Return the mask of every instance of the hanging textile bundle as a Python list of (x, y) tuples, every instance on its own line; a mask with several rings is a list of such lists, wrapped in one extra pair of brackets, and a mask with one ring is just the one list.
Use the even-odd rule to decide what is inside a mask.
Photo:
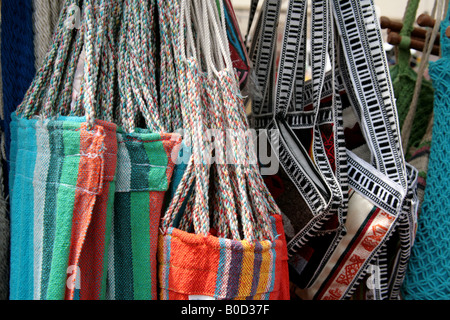
[[(12, 174), (18, 176), (15, 200), (23, 197), (34, 198), (34, 229), (40, 237), (33, 236), (29, 224), (19, 225), (13, 232), (18, 236), (22, 229), (34, 241), (14, 245), (23, 250), (35, 251), (36, 274), (30, 277), (36, 283), (27, 285), (28, 292), (32, 292), (34, 299), (157, 299), (156, 255), (160, 215), (165, 194), (169, 186), (175, 157), (179, 149), (181, 138), (179, 134), (166, 132), (179, 124), (176, 118), (167, 118), (168, 123), (162, 124), (159, 117), (155, 59), (156, 54), (154, 28), (138, 28), (139, 32), (129, 33), (144, 21), (154, 27), (155, 3), (147, 1), (112, 2), (94, 1), (83, 4), (80, 30), (67, 29), (67, 22), (75, 10), (80, 10), (76, 1), (68, 1), (63, 10), (53, 46), (47, 55), (45, 62), (22, 104), (21, 112), (31, 119), (17, 117), (13, 149), (28, 154), (28, 163), (21, 153), (14, 156)], [(29, 207), (22, 209), (18, 203), (13, 205), (15, 215), (33, 217), (33, 201)], [(28, 176), (33, 181), (34, 193), (21, 196), (21, 190), (30, 185), (21, 176)], [(74, 200), (60, 194), (65, 187), (76, 191)], [(26, 144), (29, 151), (21, 147), (25, 135), (38, 138)], [(18, 277), (25, 271), (14, 264), (17, 257), (12, 257), (12, 264)], [(76, 158), (92, 162), (80, 162), (78, 171), (71, 169), (77, 166)], [(42, 111), (40, 99), (47, 99)], [(64, 60), (67, 65), (54, 64)], [(16, 275), (10, 282), (17, 284)], [(55, 67), (54, 75), (48, 71)], [(29, 163), (35, 164), (34, 172)], [(26, 174), (16, 170), (28, 170)], [(68, 53), (69, 44), (73, 52)]]
[[(170, 183), (177, 154), (180, 147), (181, 139), (180, 134), (168, 132), (181, 124), (175, 115), (164, 119), (162, 115), (163, 110), (158, 101), (156, 77), (157, 50), (155, 36), (155, 18), (158, 8), (155, 1), (125, 1), (122, 7), (122, 15), (118, 44), (118, 87), (120, 95), (120, 107), (118, 111), (118, 120), (123, 126), (117, 130), (118, 147), (115, 191), (113, 211), (111, 241), (108, 250), (108, 273), (106, 299), (133, 300), (144, 300), (157, 299), (157, 248), (160, 217), (164, 199)], [(159, 87), (161, 97), (174, 99), (178, 98), (165, 83)], [(173, 79), (174, 75), (166, 70), (161, 78), (161, 85), (166, 78)], [(168, 103), (165, 112), (172, 112), (175, 107)], [(140, 118), (145, 124), (145, 129), (139, 127)], [(148, 27), (143, 27), (144, 22), (148, 23)], [(108, 114), (113, 117), (115, 112)]]
[[(225, 18), (223, 4), (219, 0), (219, 8), (208, 2), (182, 0), (181, 4), (167, 5), (171, 9), (174, 34), (179, 34), (179, 38), (172, 38), (176, 61), (177, 79), (181, 95), (181, 109), (184, 127), (184, 139), (192, 154), (188, 160), (186, 169), (162, 221), (158, 252), (160, 299), (191, 299), (195, 296), (211, 299), (288, 299), (288, 283), (286, 277), (286, 256), (283, 250), (283, 236), (279, 211), (263, 182), (256, 165), (251, 162), (252, 140), (244, 137), (248, 126), (242, 100), (239, 94), (239, 82), (233, 70), (225, 29)], [(215, 159), (211, 162), (212, 148), (208, 141), (208, 129), (215, 129), (214, 143)], [(206, 66), (206, 72), (202, 71), (201, 66)]]
[[(397, 298), (414, 236), (416, 205), (416, 170), (404, 162), (393, 95), (379, 30), (372, 1), (312, 1), (311, 16), (311, 81), (305, 82), (306, 47), (302, 42), (306, 29), (306, 2), (289, 2), (282, 47), (277, 65), (276, 86), (272, 93), (267, 87), (268, 70), (274, 70), (275, 50), (269, 55), (261, 53), (257, 48), (272, 48), (279, 5), (274, 1), (267, 0), (255, 30), (261, 37), (255, 37), (258, 43), (252, 43), (254, 63), (263, 95), (251, 102), (255, 126), (280, 130), (279, 159), (283, 169), (282, 176), (299, 199), (295, 207), (283, 211), (288, 245), (290, 277), (296, 295), (303, 299), (347, 299), (351, 298), (378, 299)], [(376, 284), (366, 286), (367, 280), (377, 279)], [(393, 257), (394, 261), (387, 262), (386, 256)], [(271, 17), (270, 24), (265, 22), (267, 17)], [(327, 60), (331, 70), (326, 71)], [(281, 194), (279, 201), (284, 202)]]
[(113, 231), (109, 248), (107, 299), (129, 300), (133, 299), (142, 300), (157, 299), (157, 273), (156, 258), (160, 216), (163, 204), (164, 196), (168, 188), (173, 169), (174, 163), (171, 159), (173, 153), (180, 144), (180, 139), (175, 139), (173, 134), (143, 133), (127, 133), (119, 132), (118, 137), (117, 177), (114, 204)]
[[(450, 288), (448, 262), (449, 202), (444, 200), (443, 196), (448, 194), (449, 178), (448, 147), (449, 142), (448, 129), (449, 118), (448, 113), (449, 104), (450, 62), (450, 40), (443, 31), (450, 26), (450, 9), (443, 5), (443, 1), (439, 1), (435, 26), (441, 30), (440, 43), (443, 56), (435, 62), (430, 63), (429, 70), (434, 88), (434, 120), (432, 132), (433, 138), (431, 144), (427, 178), (427, 185), (425, 189), (424, 200), (418, 222), (416, 241), (412, 249), (412, 254), (402, 291), (405, 299), (416, 300), (445, 300), (450, 298)], [(446, 14), (442, 23), (440, 13)]]
[[(313, 74), (317, 75), (314, 90), (310, 82), (305, 85), (306, 65), (306, 4), (302, 2), (289, 2), (284, 35), (278, 66), (278, 73), (277, 77), (267, 75), (267, 70), (276, 70), (275, 28), (280, 10), (278, 1), (266, 1), (255, 29), (255, 37), (256, 43), (252, 41), (251, 56), (255, 58), (256, 73), (263, 96), (252, 101), (252, 115), (256, 127), (265, 127), (280, 133), (280, 141), (272, 141), (279, 149), (279, 158), (282, 169), (282, 178), (289, 191), (279, 197), (285, 221), (286, 232), (290, 241), (295, 237), (299, 243), (305, 243), (327, 220), (330, 231), (336, 228), (336, 224), (342, 223), (342, 214), (337, 211), (345, 209), (345, 202), (341, 194), (340, 185), (345, 186), (345, 175), (336, 178), (334, 172), (345, 172), (345, 158), (339, 152), (343, 141), (341, 129), (332, 115), (338, 111), (339, 100), (333, 105), (331, 96), (335, 86), (332, 74), (325, 74), (325, 60), (328, 56), (329, 40), (325, 34), (323, 38), (317, 38), (315, 54), (317, 61)], [(325, 20), (329, 21), (329, 17), (323, 14), (321, 22), (318, 18), (311, 24), (326, 25)], [(269, 87), (269, 78), (278, 80), (273, 93)], [(290, 203), (293, 196), (298, 201), (294, 208)], [(273, 48), (270, 54), (257, 48)], [(323, 3), (314, 6), (319, 9)], [(329, 34), (328, 26), (324, 33)], [(316, 159), (311, 159), (313, 153)]]
[[(239, 89), (245, 82), (246, 73), (239, 78), (233, 68), (237, 65), (245, 70), (245, 61), (231, 61), (230, 50), (243, 49), (242, 43), (228, 44), (227, 35), (239, 40), (231, 6), (200, 4), (183, 6), (176, 1), (66, 0), (51, 45), (22, 103), (13, 115), (10, 181), (12, 222), (11, 299), (157, 299), (157, 243), (167, 242), (172, 232), (184, 232), (202, 242), (210, 227), (211, 257), (220, 242), (227, 257), (243, 254), (239, 259), (215, 269), (217, 277), (227, 277), (231, 267), (232, 281), (216, 292), (202, 291), (222, 299), (242, 297), (288, 299), (287, 258), (282, 220), (278, 209), (264, 184), (256, 166), (249, 161), (252, 144), (241, 136), (248, 127)], [(238, 133), (227, 151), (233, 160), (232, 165), (221, 162), (212, 166), (205, 164), (203, 139), (205, 130), (213, 128), (223, 133), (230, 129)], [(180, 40), (180, 12), (187, 13), (187, 39), (189, 56), (198, 49), (200, 55), (187, 58)], [(171, 203), (163, 219), (166, 232), (159, 234), (161, 215), (176, 163), (180, 170), (171, 188), (175, 192), (167, 195)], [(172, 250), (170, 257), (162, 250), (158, 256), (176, 265), (175, 256), (187, 265), (200, 259), (187, 260), (184, 251)], [(181, 153), (181, 136), (174, 131), (185, 128), (188, 136), (194, 138), (191, 143), (185, 142)], [(209, 37), (208, 42), (191, 33), (194, 28)], [(242, 271), (252, 260), (255, 270), (248, 274)], [(180, 293), (170, 293), (170, 298), (187, 297)], [(207, 75), (202, 74), (200, 63), (207, 65)], [(219, 146), (225, 150), (226, 140), (218, 139)], [(220, 42), (210, 35), (211, 31), (220, 35)], [(167, 286), (163, 288), (162, 297), (168, 296)], [(188, 162), (179, 163), (185, 156)], [(247, 58), (244, 50), (240, 58)]]

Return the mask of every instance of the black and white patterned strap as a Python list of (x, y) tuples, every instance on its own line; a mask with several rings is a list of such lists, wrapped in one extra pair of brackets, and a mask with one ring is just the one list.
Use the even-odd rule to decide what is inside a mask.
[[(317, 123), (318, 114), (319, 114), (322, 92), (325, 80), (327, 56), (331, 62), (332, 87), (333, 89), (332, 100), (334, 138), (335, 138), (334, 144), (337, 150), (339, 146), (343, 147), (344, 143), (343, 130), (339, 136), (340, 127), (336, 123), (341, 113), (341, 103), (338, 92), (335, 90), (337, 81), (336, 76), (337, 72), (335, 47), (334, 42), (334, 30), (332, 20), (332, 11), (329, 1), (325, 0), (313, 0), (311, 16), (312, 18), (311, 31), (312, 59), (311, 63), (312, 67), (313, 103), (313, 108), (316, 112), (314, 122)], [(336, 202), (341, 202), (343, 198), (341, 191), (341, 183), (335, 174), (341, 174), (341, 169), (339, 166), (339, 161), (336, 162), (337, 167), (334, 173), (326, 154), (319, 125), (315, 125), (314, 129), (314, 135), (313, 152), (315, 161), (330, 187), (332, 188)], [(341, 203), (335, 203), (336, 206), (331, 206), (332, 211), (337, 210)], [(336, 161), (340, 159), (335, 152)]]
[[(305, 75), (304, 71), (300, 71), (302, 64), (299, 62), (306, 59), (299, 56), (302, 55), (302, 50), (300, 50), (297, 66), (297, 72), (295, 76), (295, 88), (288, 108), (285, 108), (279, 112), (292, 129), (311, 128), (315, 125), (314, 120), (317, 111), (317, 124), (322, 125), (328, 123), (333, 123), (333, 118), (331, 118), (331, 107), (321, 105), (318, 111), (313, 110), (313, 86), (311, 80), (305, 81), (304, 79)], [(325, 101), (331, 99), (335, 88), (341, 92), (345, 89), (344, 88), (340, 74), (338, 74), (337, 87), (334, 86), (331, 72), (327, 72), (325, 78), (321, 94), (321, 100)], [(260, 128), (265, 128), (273, 118), (273, 113), (270, 107), (268, 113), (261, 114), (254, 118), (255, 127)]]
[[(383, 299), (397, 297), (406, 268), (414, 236), (415, 214), (417, 207), (415, 196), (417, 170), (406, 164), (403, 156), (399, 134), (399, 128), (392, 86), (390, 81), (388, 66), (383, 48), (381, 35), (372, 0), (353, 1), (345, 0), (334, 3), (334, 11), (340, 35), (344, 60), (340, 64), (345, 85), (351, 101), (357, 115), (369, 148), (372, 153), (372, 163), (367, 163), (350, 152), (348, 157), (349, 165), (349, 182), (351, 187), (369, 199), (380, 208), (395, 217), (396, 221), (392, 228), (386, 234), (371, 263), (379, 267), (381, 285), (378, 298)], [(401, 245), (392, 267), (388, 275), (387, 246), (389, 238), (398, 231)], [(347, 297), (352, 293), (352, 288), (348, 288)], [(361, 271), (361, 276), (365, 269), (361, 267)]]
[[(306, 1), (289, 1), (287, 10), (286, 21), (278, 67), (278, 72), (273, 103), (274, 109), (273, 115), (274, 119), (269, 125), (268, 129), (276, 129), (280, 132), (279, 151), (279, 161), (287, 174), (307, 203), (313, 215), (317, 215), (324, 211), (328, 206), (333, 192), (330, 188), (324, 176), (319, 169), (310, 158), (303, 146), (284, 118), (291, 101), (295, 86), (298, 58), (301, 45), (301, 37), (304, 33), (306, 26)], [(310, 114), (315, 120), (317, 110)]]
[[(399, 218), (399, 222), (397, 232), (399, 233), (400, 247), (398, 254), (393, 264), (391, 274), (388, 279), (388, 284), (389, 292), (387, 296), (388, 299), (398, 299), (400, 295), (400, 291), (407, 269), (408, 264), (411, 254), (411, 250), (414, 243), (418, 217), (417, 215), (419, 203), (416, 190), (417, 190), (418, 170), (406, 162), (406, 166), (408, 175), (408, 190), (402, 208), (402, 214)], [(384, 247), (382, 250), (386, 250)]]
[[(312, 26), (312, 55), (317, 58), (312, 63), (312, 77), (314, 109), (317, 116), (321, 110), (320, 103), (323, 95), (320, 91), (326, 82), (331, 82), (331, 92), (329, 93), (332, 99), (332, 105), (331, 109), (332, 113), (333, 135), (334, 141), (335, 171), (333, 172), (326, 157), (322, 159), (318, 156), (325, 149), (318, 125), (314, 127), (314, 149), (315, 161), (320, 169), (325, 175), (326, 181), (333, 191), (333, 198), (328, 208), (328, 216), (337, 215), (339, 227), (332, 240), (323, 255), (323, 258), (317, 266), (309, 281), (313, 282), (328, 262), (329, 258), (342, 238), (345, 232), (343, 228), (347, 212), (348, 204), (347, 156), (345, 144), (342, 113), (342, 103), (340, 96), (339, 71), (337, 67), (338, 55), (338, 48), (335, 42), (334, 31), (334, 27), (332, 19), (332, 9), (329, 1), (313, 1), (312, 16), (313, 21)], [(301, 247), (302, 242), (298, 242), (294, 237), (287, 246), (292, 254)], [(325, 68), (326, 54), (329, 54), (329, 58), (331, 63), (330, 79), (326, 79)], [(318, 123), (318, 118), (313, 122)], [(319, 235), (323, 231), (318, 231)], [(330, 232), (327, 229), (325, 233)]]
[[(299, 54), (306, 55), (306, 49), (302, 45), (306, 27), (306, 1), (289, 1), (278, 72), (274, 103), (275, 109), (274, 120), (268, 128), (279, 129), (280, 135), (279, 147), (280, 153), (280, 163), (310, 208), (314, 217), (307, 226), (292, 238), (288, 245), (288, 253), (293, 254), (311, 238), (315, 236), (327, 217), (337, 214), (339, 223), (342, 227), (346, 209), (345, 197), (342, 192), (342, 184), (347, 191), (346, 169), (341, 171), (341, 164), (346, 167), (346, 158), (342, 121), (342, 115), (336, 76), (336, 67), (331, 74), (331, 92), (333, 100), (332, 107), (320, 109), (320, 101), (326, 77), (325, 69), (327, 57), (331, 53), (331, 60), (334, 61), (335, 50), (333, 40), (332, 12), (328, 1), (320, 0), (313, 1), (311, 29), (313, 63), (313, 77), (309, 91), (312, 110), (307, 112), (303, 111), (299, 112), (297, 119), (301, 118), (306, 119), (313, 131), (313, 161), (310, 157), (292, 130), (291, 124), (286, 121), (287, 111), (293, 98), (293, 93), (300, 94), (298, 83), (304, 83), (304, 63), (306, 58), (298, 58)], [(319, 124), (325, 114), (333, 125), (334, 144), (339, 155), (336, 155), (336, 173), (331, 167), (324, 147)], [(304, 96), (300, 96), (300, 101), (305, 101)], [(296, 82), (299, 76), (303, 80)], [(340, 118), (340, 123), (335, 122)]]
[(268, 75), (272, 74), (271, 70), (274, 64), (277, 32), (276, 33), (279, 18), (280, 8), (280, 1), (274, 0), (265, 0), (264, 4), (257, 22), (257, 25), (255, 29), (255, 38), (249, 51), (249, 54), (253, 62), (256, 79), (262, 94), (255, 96), (252, 102), (252, 114), (256, 117), (262, 113), (270, 112), (268, 111), (264, 103), (270, 87), (270, 78)]
[(402, 152), (398, 129), (398, 123), (392, 86), (389, 77), (388, 66), (382, 44), (382, 39), (372, 0), (353, 1), (347, 0), (333, 2), (335, 10), (334, 10), (347, 68), (346, 73), (350, 75), (349, 88), (357, 102), (355, 107), (359, 109), (356, 113), (360, 115), (361, 126), (369, 147), (373, 155), (373, 166), (406, 190), (407, 186), (404, 157)]
[(278, 116), (284, 117), (287, 111), (293, 95), (298, 68), (297, 66), (299, 61), (303, 63), (305, 59), (303, 57), (303, 61), (299, 58), (302, 53), (305, 54), (305, 50), (301, 53), (300, 51), (302, 47), (301, 45), (304, 40), (302, 37), (305, 33), (306, 27), (306, 11), (307, 9), (305, 1), (289, 1), (287, 12), (280, 57), (278, 65), (278, 74), (275, 87), (275, 95), (273, 103), (275, 110), (274, 114)]

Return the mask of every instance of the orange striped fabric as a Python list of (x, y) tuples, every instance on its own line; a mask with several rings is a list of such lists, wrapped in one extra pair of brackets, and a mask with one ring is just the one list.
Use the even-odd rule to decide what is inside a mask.
[(241, 241), (219, 238), (212, 235), (205, 236), (190, 233), (174, 228), (169, 228), (166, 234), (160, 234), (158, 255), (160, 295), (160, 300), (188, 300), (193, 295), (207, 296), (220, 300), (232, 300), (253, 299), (257, 300), (286, 299), (289, 289), (286, 280), (286, 266), (285, 246), (282, 240), (278, 239), (273, 242), (267, 241), (259, 241), (251, 243), (246, 240)]
[[(115, 145), (115, 125), (102, 121), (103, 125), (113, 127), (113, 132), (107, 132), (109, 136), (106, 136), (104, 126), (99, 125), (95, 125), (91, 130), (87, 130), (87, 123), (82, 123), (80, 129), (80, 160), (78, 168), (78, 174), (73, 212), (71, 242), (69, 256), (68, 266), (79, 266), (80, 258), (89, 230), (91, 237), (100, 236), (99, 232), (102, 231), (103, 237), (106, 231), (91, 226), (91, 222), (104, 219), (105, 212), (102, 213), (94, 211), (94, 206), (100, 207), (102, 204), (98, 196), (102, 195), (105, 175), (114, 176), (115, 166), (113, 168), (111, 163), (108, 164), (110, 172), (104, 172), (106, 167), (104, 154), (106, 140), (113, 140), (108, 143), (108, 152), (113, 152), (110, 147)], [(93, 299), (99, 298), (99, 285), (95, 283), (96, 278), (90, 278), (95, 281), (92, 285), (83, 279), (83, 283), (84, 292), (89, 294)], [(104, 250), (105, 244), (100, 242), (93, 244), (92, 240), (88, 242), (89, 246), (88, 251), (97, 253)], [(96, 269), (94, 270), (102, 269), (103, 261), (89, 261), (94, 263), (79, 269), (89, 274), (88, 270)], [(75, 286), (67, 286), (65, 294), (65, 298), (70, 300), (74, 298)], [(103, 197), (103, 202), (108, 202), (108, 190), (106, 190), (106, 197)], [(71, 275), (74, 280), (78, 269), (77, 269)], [(94, 286), (97, 290), (91, 291)], [(85, 279), (84, 274), (80, 278)], [(93, 297), (93, 293), (98, 293), (94, 296)], [(97, 258), (101, 260), (101, 256)]]

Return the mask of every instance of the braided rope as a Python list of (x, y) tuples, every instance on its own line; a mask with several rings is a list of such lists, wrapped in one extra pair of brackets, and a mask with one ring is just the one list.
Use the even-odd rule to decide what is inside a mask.
[(98, 99), (96, 116), (104, 121), (114, 122), (114, 105), (115, 99), (114, 94), (116, 91), (117, 76), (116, 57), (117, 48), (116, 46), (120, 24), (116, 23), (120, 17), (122, 6), (120, 0), (115, 0), (110, 3), (108, 10), (106, 29), (104, 35), (104, 41), (101, 57), (101, 62), (99, 73), (99, 92), (97, 93)]
[[(173, 221), (190, 188), (194, 186), (194, 192), (188, 201), (179, 229), (188, 230), (193, 226), (195, 233), (207, 235), (210, 229), (210, 223), (216, 229), (218, 237), (230, 237), (234, 239), (241, 239), (241, 233), (249, 241), (274, 239), (270, 213), (281, 213), (263, 181), (257, 166), (249, 161), (254, 152), (253, 143), (245, 134), (249, 127), (236, 75), (233, 69), (227, 39), (223, 4), (219, 2), (221, 15), (218, 7), (209, 3), (196, 0), (166, 1), (158, 0), (159, 16), (170, 22), (170, 27), (161, 26), (161, 52), (173, 52), (182, 121), (188, 141), (192, 138), (192, 155), (182, 180), (168, 209), (162, 219), (162, 231), (173, 225)], [(215, 163), (211, 166), (209, 161), (212, 151), (210, 144), (205, 142), (210, 138), (207, 134), (207, 129), (214, 129)], [(161, 57), (161, 72), (168, 72), (167, 63), (172, 56)], [(170, 76), (166, 74), (161, 79), (161, 89), (169, 86)], [(225, 131), (235, 133), (228, 137), (233, 142), (229, 145), (225, 143)], [(211, 200), (213, 210), (211, 223), (209, 207)], [(161, 99), (162, 103), (167, 103), (171, 99), (167, 96)], [(209, 191), (210, 177), (212, 182), (213, 192)], [(201, 72), (200, 66), (205, 67), (207, 72)], [(224, 164), (226, 153), (228, 162), (233, 164)], [(179, 29), (178, 36), (173, 37)]]
[(232, 239), (240, 239), (237, 219), (235, 213), (235, 204), (231, 182), (230, 171), (228, 167), (225, 163), (225, 155), (227, 151), (224, 139), (225, 137), (225, 131), (223, 125), (224, 121), (223, 116), (223, 111), (213, 107), (215, 106), (219, 106), (223, 104), (222, 98), (219, 94), (218, 89), (219, 84), (216, 79), (211, 79), (209, 84), (206, 88), (206, 93), (207, 97), (210, 101), (211, 118), (214, 119), (213, 128), (218, 129), (215, 141), (216, 152), (217, 172), (216, 181), (217, 187), (216, 194), (220, 199), (216, 201), (219, 218), (223, 217), (222, 220), (228, 219), (229, 228), (222, 226), (222, 222), (219, 222), (220, 228), (219, 236), (227, 237), (230, 231)]
[[(58, 97), (60, 90), (60, 86), (62, 82), (64, 72), (66, 67), (71, 46), (74, 39), (74, 34), (78, 33), (76, 30), (70, 29), (65, 26), (64, 27), (66, 30), (63, 37), (56, 55), (55, 62), (53, 65), (53, 71), (51, 74), (49, 81), (46, 86), (47, 90), (46, 96), (44, 104), (44, 116), (49, 117), (56, 115), (56, 110), (55, 108)], [(79, 4), (78, 1), (73, 0), (70, 4), (71, 5)]]
[[(95, 1), (93, 0), (86, 0), (86, 20), (85, 45), (86, 55), (84, 78), (83, 105), (85, 110), (86, 120), (88, 124), (88, 128), (92, 128), (95, 120), (96, 90), (97, 77), (99, 69), (100, 54), (104, 39), (103, 33), (104, 33), (106, 17), (106, 2), (102, 0)], [(96, 18), (95, 13), (96, 8), (98, 11), (99, 21), (96, 29), (95, 26)]]
[(61, 97), (59, 100), (58, 109), (60, 114), (66, 114), (70, 113), (70, 108), (72, 99), (73, 87), (73, 83), (75, 78), (76, 70), (81, 53), (83, 49), (83, 44), (85, 25), (82, 25), (81, 29), (77, 33), (75, 43), (71, 51), (72, 53), (68, 63), (66, 75), (62, 81), (63, 88), (61, 93)]
[(193, 157), (190, 157), (185, 173), (182, 178), (177, 188), (169, 206), (166, 211), (162, 218), (161, 227), (162, 230), (167, 230), (168, 228), (173, 226), (174, 219), (181, 207), (183, 203), (186, 198), (189, 191), (189, 187), (193, 184), (195, 177), (192, 173), (193, 161)]
[(139, 109), (144, 119), (148, 128), (153, 131), (167, 131), (167, 127), (165, 118), (160, 116), (156, 80), (156, 68), (155, 55), (156, 51), (154, 37), (154, 21), (153, 14), (155, 10), (155, 5), (154, 1), (142, 0), (134, 0), (123, 2), (123, 14), (118, 53), (118, 63), (120, 102), (119, 120), (127, 131), (133, 132), (136, 127), (136, 118)]
[[(253, 152), (254, 150), (252, 141), (246, 135), (247, 139), (239, 142), (241, 146), (245, 146), (245, 153), (240, 155), (244, 161), (244, 168), (250, 194), (250, 199), (253, 205), (254, 210), (256, 214), (256, 221), (259, 227), (255, 229), (259, 240), (266, 238), (273, 240), (273, 234), (269, 217), (271, 212), (276, 213), (280, 212), (269, 192), (266, 187), (259, 172), (256, 164), (249, 163), (248, 159), (257, 159)], [(226, 58), (227, 68), (221, 78), (224, 84), (220, 87), (227, 89), (224, 97), (233, 97), (234, 109), (232, 105), (233, 118), (230, 119), (235, 121), (236, 129), (244, 131), (248, 130), (249, 126), (244, 107), (242, 98), (239, 91), (237, 76), (233, 71), (231, 61)], [(229, 52), (227, 38), (223, 35), (227, 34), (225, 29), (218, 41), (219, 45), (222, 43), (221, 48), (224, 52), (224, 57), (230, 57)], [(224, 16), (222, 13), (221, 17), (222, 23), (222, 27), (225, 28)], [(217, 11), (210, 14), (217, 15)], [(212, 19), (213, 23), (218, 20)], [(222, 6), (221, 13), (224, 10)], [(246, 205), (244, 197), (244, 205)], [(211, 6), (208, 7), (211, 11)], [(239, 127), (239, 122), (242, 125)], [(254, 218), (250, 216), (250, 219)]]

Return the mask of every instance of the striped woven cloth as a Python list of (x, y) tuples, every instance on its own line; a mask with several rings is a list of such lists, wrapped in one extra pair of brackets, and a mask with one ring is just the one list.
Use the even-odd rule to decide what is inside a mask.
[[(282, 240), (268, 241), (258, 241), (251, 243), (245, 239), (241, 241), (216, 237), (212, 235), (207, 236), (189, 233), (175, 228), (169, 228), (165, 235), (160, 234), (158, 256), (159, 268), (160, 296), (161, 300), (188, 300), (197, 295), (210, 297), (220, 300), (240, 300), (244, 299), (263, 300), (278, 300), (287, 298), (287, 292), (283, 276), (288, 274), (280, 272), (284, 266), (282, 258), (288, 258), (283, 251), (284, 246)], [(273, 227), (276, 219), (272, 217)]]
[(12, 137), (11, 150), (11, 260), (10, 299), (76, 299), (88, 290), (90, 297), (100, 297), (100, 285), (106, 275), (103, 271), (104, 260), (106, 256), (104, 249), (107, 242), (108, 226), (106, 222), (111, 211), (109, 204), (110, 186), (115, 176), (116, 144), (116, 125), (98, 120), (91, 130), (87, 130), (84, 118), (62, 117), (56, 120), (43, 120), (18, 118), (13, 114), (11, 126)]
[(149, 133), (144, 130), (136, 130), (135, 133), (118, 132), (117, 180), (114, 204), (113, 230), (109, 247), (108, 266), (107, 298), (121, 300), (144, 300), (157, 299), (157, 266), (156, 256), (160, 216), (166, 191), (168, 190), (174, 167), (172, 159), (176, 159), (181, 142), (181, 137), (177, 134), (169, 134)]

